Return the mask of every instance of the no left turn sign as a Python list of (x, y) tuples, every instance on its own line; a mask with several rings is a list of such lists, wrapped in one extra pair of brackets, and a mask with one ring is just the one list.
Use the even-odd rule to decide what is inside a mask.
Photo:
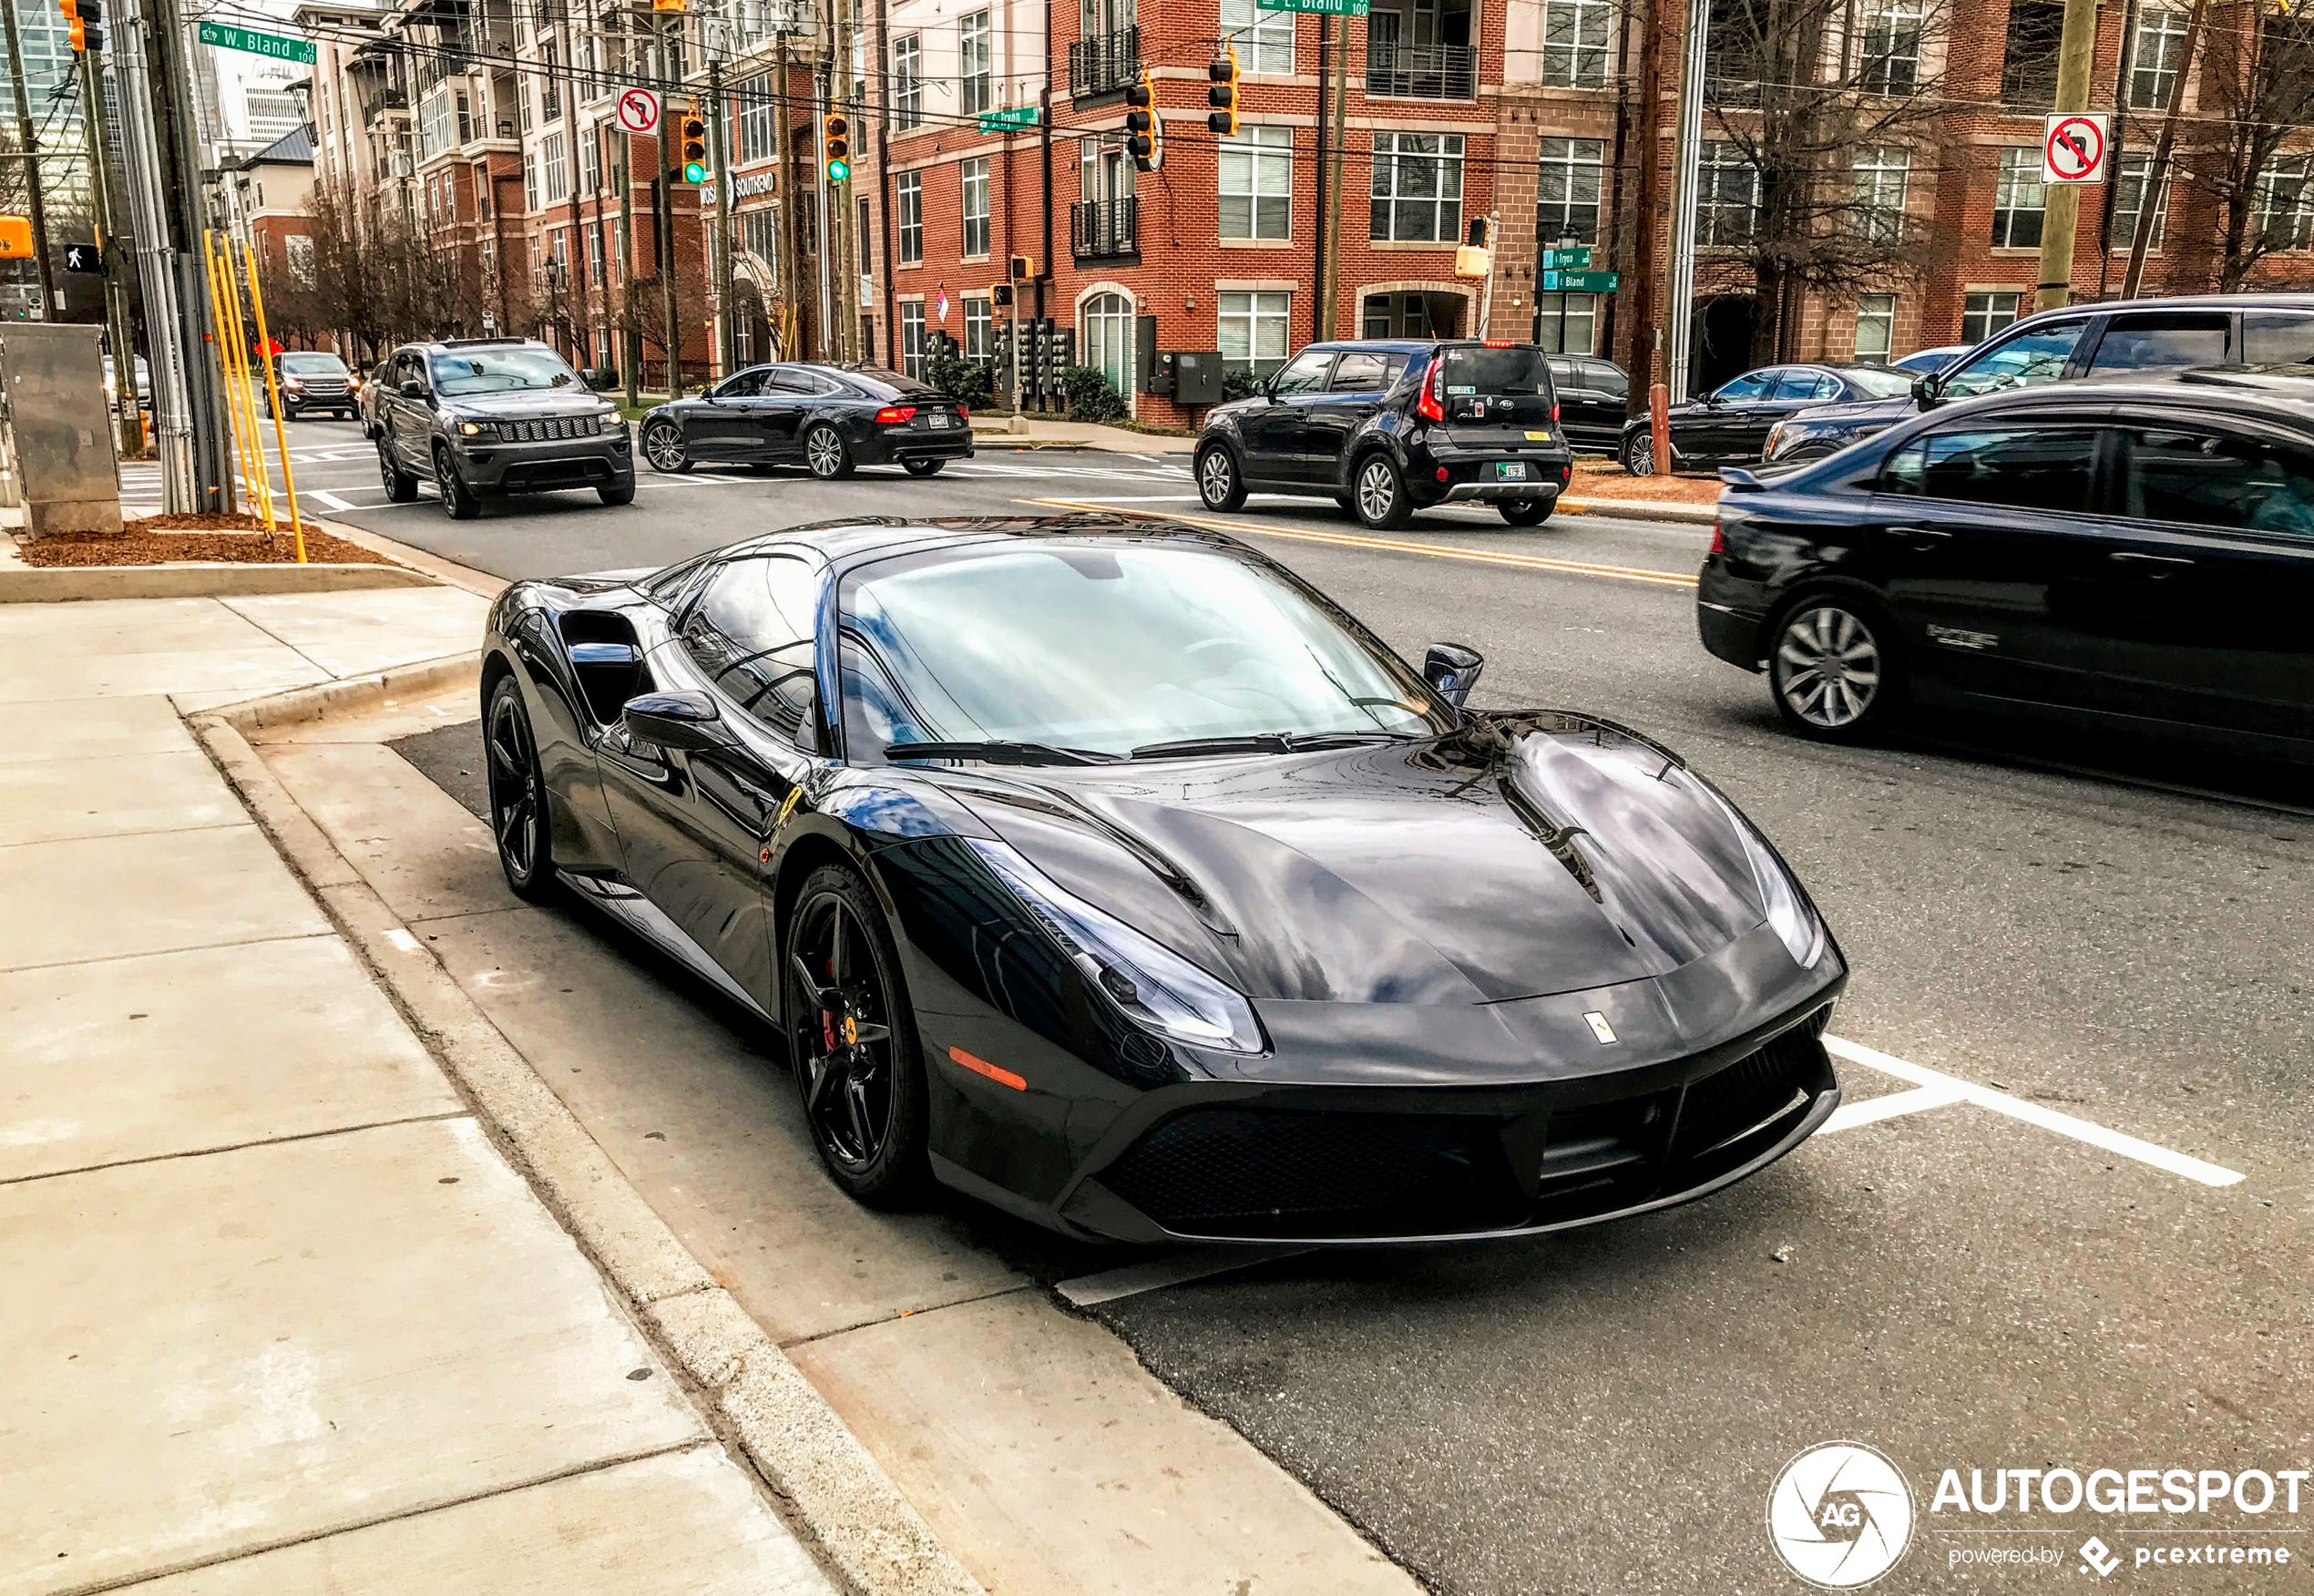
[(616, 119), (622, 131), (634, 135), (646, 135), (657, 130), (661, 112), (660, 101), (653, 91), (633, 87), (619, 94), (616, 108)]
[(2044, 135), (2044, 182), (2054, 184), (2104, 183), (2110, 118), (2106, 113), (2053, 113), (2046, 118)]

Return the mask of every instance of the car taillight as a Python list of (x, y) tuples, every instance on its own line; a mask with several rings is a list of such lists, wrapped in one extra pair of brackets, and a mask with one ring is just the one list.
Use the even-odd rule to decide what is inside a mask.
[(1723, 554), (1727, 550), (1722, 523), (1719, 517), (1715, 517), (1714, 524), (1714, 530), (1709, 549), (1710, 554)]
[(874, 417), (875, 423), (881, 425), (896, 425), (908, 422), (916, 413), (916, 407), (912, 405), (903, 406), (889, 406), (880, 409)]
[(1447, 418), (1442, 402), (1443, 373), (1443, 357), (1434, 359), (1429, 374), (1418, 403), (1418, 414), (1428, 420), (1443, 423)]
[(1516, 346), (1514, 341), (1507, 340), (1485, 340), (1483, 346), (1489, 348), (1508, 348)]
[(969, 413), (968, 406), (960, 403), (956, 405), (956, 409), (958, 419), (968, 422)]
[(1559, 423), (1561, 418), (1561, 408), (1559, 403), (1554, 399), (1551, 413), (1551, 420), (1555, 424)]

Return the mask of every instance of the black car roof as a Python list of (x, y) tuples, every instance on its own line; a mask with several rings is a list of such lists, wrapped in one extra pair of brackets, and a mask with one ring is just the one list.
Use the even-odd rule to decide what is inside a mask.
[(712, 552), (713, 557), (732, 557), (804, 547), (841, 569), (908, 550), (945, 547), (958, 547), (1060, 536), (1152, 537), (1194, 542), (1219, 548), (1250, 552), (1250, 547), (1219, 531), (1172, 520), (1105, 512), (1080, 512), (1067, 515), (926, 517), (862, 517), (795, 527), (742, 541)]
[(2146, 373), (2131, 378), (2099, 378), (2006, 390), (1939, 408), (1929, 414), (1996, 414), (2017, 409), (2062, 410), (2105, 410), (2120, 404), (2145, 405), (2169, 412), (2224, 412), (2285, 423), (2299, 428), (2314, 427), (2314, 365), (2297, 363), (2285, 365), (2204, 367)]

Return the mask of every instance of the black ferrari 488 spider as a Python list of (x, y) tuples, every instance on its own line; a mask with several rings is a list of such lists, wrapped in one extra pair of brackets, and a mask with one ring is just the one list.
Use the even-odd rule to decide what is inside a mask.
[(1758, 831), (1675, 754), (1636, 732), (1582, 712), (1470, 710), (1479, 655), (1440, 644), (1419, 673), (1295, 575), (1229, 537), (1160, 520), (1082, 517), (833, 522), (759, 537), (661, 569), (517, 583), (491, 611), (481, 684), (494, 824), (507, 879), (527, 897), (567, 890), (624, 922), (775, 1028), (824, 1167), (856, 1199), (883, 1205), (916, 1198), (932, 1180), (1082, 1238), (1346, 1243), (1511, 1235), (1591, 1223), (1692, 1200), (1765, 1167), (1823, 1124), (1840, 1095), (1820, 1039), (1847, 968), (1810, 900)]

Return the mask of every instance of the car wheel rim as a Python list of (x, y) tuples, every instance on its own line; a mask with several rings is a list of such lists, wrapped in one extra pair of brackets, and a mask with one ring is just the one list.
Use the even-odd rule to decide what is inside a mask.
[(500, 698), (492, 715), (486, 746), (493, 825), (501, 856), (511, 875), (527, 883), (537, 864), (537, 822), (539, 796), (527, 721), (513, 696)]
[(823, 1149), (847, 1170), (863, 1171), (876, 1161), (889, 1139), (895, 1100), (895, 1063), (888, 996), (867, 932), (845, 900), (830, 893), (814, 899), (797, 918), (789, 963), (791, 1036), (806, 1117)]
[(1226, 456), (1217, 453), (1208, 455), (1200, 468), (1200, 485), (1203, 496), (1209, 507), (1219, 507), (1229, 496), (1231, 486), (1231, 466)]
[(439, 454), (435, 461), (437, 488), (445, 508), (455, 506), (458, 498), (455, 472), (446, 454)]
[(1853, 613), (1835, 607), (1819, 607), (1801, 612), (1786, 624), (1777, 646), (1777, 672), (1782, 696), (1793, 712), (1807, 723), (1828, 731), (1853, 725), (1872, 708), (1882, 680), (1882, 659), (1871, 629)]
[(651, 465), (660, 471), (674, 471), (682, 464), (683, 453), (681, 439), (674, 428), (662, 425), (651, 429), (646, 442), (646, 449)]
[(823, 428), (814, 431), (807, 442), (807, 456), (809, 465), (814, 475), (825, 477), (834, 476), (839, 466), (841, 458), (841, 444), (831, 431)]
[(1378, 520), (1387, 517), (1392, 508), (1396, 495), (1396, 488), (1387, 464), (1377, 461), (1364, 471), (1359, 477), (1358, 497), (1361, 511), (1368, 519)]
[(382, 442), (377, 452), (382, 482), (390, 493), (398, 486), (397, 479), (399, 475), (384, 445)]
[(1633, 445), (1630, 464), (1631, 473), (1635, 476), (1653, 475), (1652, 439), (1643, 439)]

